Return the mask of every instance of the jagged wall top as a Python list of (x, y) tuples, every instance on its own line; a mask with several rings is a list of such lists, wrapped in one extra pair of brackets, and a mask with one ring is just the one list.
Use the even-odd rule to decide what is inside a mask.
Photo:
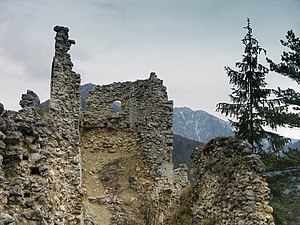
[(80, 85), (80, 75), (72, 71), (73, 63), (72, 63), (70, 54), (66, 52), (68, 52), (72, 44), (76, 44), (74, 40), (70, 40), (68, 33), (69, 29), (67, 27), (59, 26), (55, 26), (54, 31), (56, 32), (55, 43), (55, 55), (53, 59), (52, 65), (51, 82), (51, 89), (49, 105), (49, 113), (53, 116), (55, 123), (54, 123), (58, 131), (62, 137), (72, 142), (78, 146), (80, 137), (79, 132), (81, 108)]
[[(167, 92), (162, 80), (161, 81), (153, 71), (148, 79), (131, 82), (116, 82), (108, 85), (96, 86), (87, 98), (86, 111), (83, 116), (83, 133), (86, 134), (94, 130), (99, 132), (106, 131), (115, 137), (116, 131), (122, 131), (128, 135), (133, 133), (136, 138), (136, 145), (140, 145), (138, 154), (139, 160), (136, 172), (130, 174), (130, 178), (124, 180), (135, 180), (135, 189), (138, 190), (141, 199), (148, 199), (144, 204), (151, 204), (151, 210), (144, 216), (148, 217), (146, 224), (164, 224), (164, 219), (168, 202), (164, 196), (165, 191), (170, 191), (172, 187), (173, 183), (172, 142), (172, 117), (173, 101), (168, 100)], [(114, 111), (114, 102), (122, 103), (119, 111)], [(112, 139), (108, 134), (107, 139), (108, 143), (113, 143)], [(121, 222), (111, 224), (126, 224)]]
[(68, 35), (69, 29), (69, 28), (61, 26), (55, 26), (54, 29), (55, 32), (57, 32), (55, 39), (56, 40), (55, 45), (55, 54), (64, 54), (68, 52), (69, 51), (72, 44), (75, 44), (75, 42), (74, 40), (70, 40)]
[(65, 171), (73, 171), (70, 175), (66, 176), (66, 181), (72, 193), (74, 194), (76, 201), (71, 200), (70, 205), (77, 210), (68, 213), (78, 216), (81, 212), (81, 179), (80, 150), (80, 134), (81, 114), (80, 75), (72, 71), (73, 64), (71, 60), (71, 56), (68, 52), (72, 44), (76, 44), (74, 40), (70, 40), (68, 34), (69, 28), (61, 26), (57, 26), (53, 29), (56, 33), (55, 41), (55, 54), (52, 65), (51, 82), (51, 90), (49, 104), (49, 113), (53, 123), (53, 127), (58, 138), (57, 141), (62, 147), (64, 142), (68, 143), (68, 149), (63, 149), (66, 153), (63, 157), (66, 162), (66, 166)]
[[(161, 163), (160, 160), (168, 162), (171, 162), (172, 144), (172, 133), (171, 129), (172, 125), (172, 117), (173, 101), (168, 100), (167, 92), (162, 80), (158, 79), (156, 74), (152, 72), (148, 80), (140, 80), (133, 82), (114, 83), (109, 85), (98, 86), (92, 91), (87, 100), (87, 104), (86, 111), (83, 117), (83, 128), (103, 127), (111, 127), (128, 130), (137, 133), (139, 137), (145, 141), (145, 152), (149, 151), (149, 160), (154, 162)], [(120, 112), (113, 112), (113, 102), (118, 100), (122, 103)], [(156, 147), (154, 143), (159, 143)]]

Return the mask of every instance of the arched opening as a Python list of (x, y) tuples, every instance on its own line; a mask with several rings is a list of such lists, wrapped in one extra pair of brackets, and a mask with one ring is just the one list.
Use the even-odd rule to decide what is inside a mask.
[(122, 102), (119, 100), (115, 100), (112, 105), (113, 111), (114, 112), (120, 112), (122, 107)]

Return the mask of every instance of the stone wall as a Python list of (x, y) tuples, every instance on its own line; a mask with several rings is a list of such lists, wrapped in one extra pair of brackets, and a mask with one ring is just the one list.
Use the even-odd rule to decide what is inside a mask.
[(194, 180), (194, 184), (190, 187), (188, 192), (183, 195), (181, 199), (181, 205), (171, 219), (169, 224), (180, 224), (193, 225), (215, 224), (226, 225), (224, 224), (250, 225), (259, 224), (272, 225), (274, 222), (272, 214), (273, 210), (268, 204), (269, 194), (269, 190), (265, 175), (265, 168), (258, 155), (252, 153), (252, 147), (244, 141), (232, 138), (218, 138), (211, 141), (207, 144), (195, 150), (192, 157), (192, 176)]
[[(114, 83), (109, 85), (97, 86), (88, 97), (87, 102), (86, 111), (83, 117), (83, 139), (96, 139), (101, 140), (101, 138), (97, 138), (91, 133), (105, 133), (105, 138), (96, 145), (89, 146), (85, 145), (82, 149), (83, 155), (87, 155), (89, 151), (95, 152), (95, 149), (105, 157), (105, 152), (111, 152), (115, 156), (120, 153), (119, 160), (115, 159), (114, 163), (123, 158), (131, 152), (137, 160), (127, 175), (126, 181), (123, 185), (139, 194), (131, 194), (138, 199), (138, 205), (136, 205), (135, 214), (141, 216), (143, 221), (136, 224), (163, 224), (166, 209), (171, 202), (171, 198), (166, 201), (164, 193), (172, 190), (173, 186), (172, 139), (172, 116), (173, 102), (168, 100), (166, 88), (163, 84), (162, 80), (158, 79), (155, 73), (151, 73), (149, 79), (132, 82)], [(128, 140), (134, 140), (134, 146), (140, 146), (137, 148), (131, 148), (123, 149), (118, 145), (125, 146)], [(124, 201), (121, 195), (117, 196), (112, 192), (110, 196), (107, 190), (108, 198), (112, 196)], [(115, 221), (110, 224), (127, 224), (121, 218), (119, 221)], [(112, 218), (116, 217), (117, 212), (113, 209)], [(118, 135), (125, 135), (126, 135), (119, 138)], [(111, 206), (107, 205), (110, 210)], [(111, 160), (107, 159), (107, 163)]]
[(39, 107), (39, 98), (34, 92), (30, 91), (23, 95), (20, 104), (23, 109), (17, 112), (4, 110), (2, 104), (0, 121), (1, 125), (0, 138), (0, 200), (1, 224), (82, 224), (82, 201), (81, 172), (80, 138), (81, 100), (79, 91), (80, 85), (80, 76), (72, 71), (72, 63), (68, 51), (75, 42), (68, 39), (68, 28), (57, 26), (53, 29), (56, 33), (55, 54), (52, 65), (51, 84), (51, 96), (49, 106), (49, 115), (45, 115)]
[(69, 29), (65, 27), (57, 26), (53, 28), (56, 33), (55, 42), (55, 55), (52, 62), (51, 81), (51, 88), (49, 106), (49, 112), (53, 120), (53, 124), (58, 133), (60, 134), (62, 139), (69, 141), (72, 145), (78, 147), (80, 142), (80, 132), (81, 110), (80, 83), (80, 75), (75, 73), (72, 69), (73, 65), (70, 54), (68, 52), (72, 44), (76, 44), (74, 40), (70, 40), (68, 35)]
[(55, 42), (55, 55), (52, 62), (51, 81), (51, 88), (49, 104), (49, 115), (52, 120), (54, 129), (58, 138), (58, 143), (67, 143), (67, 146), (60, 146), (65, 153), (65, 154), (61, 156), (67, 163), (65, 169), (68, 174), (66, 177), (66, 181), (70, 188), (70, 191), (73, 192), (73, 197), (68, 199), (69, 207), (77, 210), (65, 212), (67, 213), (76, 214), (82, 214), (80, 199), (82, 194), (81, 180), (81, 163), (80, 140), (81, 112), (80, 80), (80, 75), (72, 71), (73, 64), (71, 60), (71, 56), (68, 52), (72, 44), (76, 44), (74, 40), (70, 40), (68, 34), (69, 30), (67, 27), (57, 26), (53, 29), (56, 33)]
[[(139, 80), (135, 82), (115, 83), (109, 85), (97, 86), (87, 99), (86, 111), (83, 118), (84, 129), (95, 127), (121, 129), (127, 130), (136, 133), (143, 143), (143, 149), (147, 163), (152, 164), (149, 168), (149, 174), (155, 177), (161, 177), (163, 176), (171, 181), (172, 177), (168, 175), (172, 172), (172, 148), (173, 140), (171, 128), (172, 126), (172, 119), (173, 101), (169, 101), (167, 96), (166, 87), (162, 85), (162, 80), (158, 79), (155, 73), (151, 73), (149, 80)], [(114, 108), (113, 103), (118, 101), (122, 104), (119, 112), (114, 112)]]
[[(68, 224), (79, 224), (81, 219), (79, 215), (81, 202), (73, 188), (73, 184), (69, 182), (69, 177), (72, 177), (75, 172), (69, 165), (68, 156), (68, 152), (72, 147), (68, 141), (62, 140), (51, 122), (51, 118), (47, 117), (42, 109), (39, 108), (39, 99), (35, 93), (31, 91), (27, 91), (22, 97), (20, 104), (23, 108), (17, 112), (13, 111), (3, 110), (0, 116), (0, 224), (21, 225), (42, 225), (51, 224), (55, 225)], [(78, 164), (79, 160), (72, 163)]]

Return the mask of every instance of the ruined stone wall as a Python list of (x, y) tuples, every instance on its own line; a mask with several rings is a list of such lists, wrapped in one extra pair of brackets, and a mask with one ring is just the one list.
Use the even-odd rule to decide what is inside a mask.
[(195, 150), (192, 157), (192, 176), (194, 180), (194, 184), (190, 187), (188, 192), (183, 195), (181, 199), (181, 204), (170, 220), (169, 224), (204, 225), (204, 224), (229, 225), (234, 224), (239, 225), (252, 225), (256, 224), (263, 225), (275, 225), (272, 214), (273, 210), (268, 204), (269, 194), (269, 190), (265, 175), (265, 168), (259, 156), (252, 153), (252, 147), (244, 141), (233, 138), (218, 138), (211, 141), (207, 144)]
[(82, 202), (80, 140), (81, 103), (80, 94), (80, 76), (71, 70), (73, 66), (68, 51), (75, 42), (68, 39), (68, 28), (57, 26), (53, 29), (56, 33), (55, 54), (52, 66), (51, 83), (51, 96), (49, 106), (49, 116), (42, 116), (41, 111), (38, 107), (40, 102), (37, 95), (30, 91), (23, 95), (20, 104), (23, 109), (17, 112), (1, 110), (0, 157), (0, 195), (1, 221), (5, 224), (80, 224), (82, 220)]
[(0, 224), (65, 225), (79, 224), (90, 225), (124, 225), (203, 224), (273, 224), (272, 208), (268, 206), (268, 189), (264, 173), (264, 168), (258, 156), (253, 154), (249, 145), (242, 141), (231, 138), (219, 138), (196, 150), (193, 155), (192, 172), (195, 183), (189, 186), (184, 164), (173, 172), (172, 155), (172, 116), (173, 102), (168, 100), (166, 88), (155, 73), (151, 73), (149, 79), (98, 86), (92, 92), (87, 100), (86, 112), (82, 115), (80, 93), (80, 76), (71, 70), (73, 66), (68, 50), (76, 42), (68, 39), (68, 28), (56, 26), (55, 56), (53, 60), (51, 79), (51, 96), (49, 104), (49, 114), (45, 114), (39, 107), (39, 98), (32, 90), (23, 95), (20, 104), (22, 109), (17, 112), (5, 110), (0, 103)]
[(34, 92), (30, 91), (23, 95), (20, 104), (23, 109), (17, 112), (4, 110), (1, 104), (0, 131), (0, 224), (55, 224), (80, 224), (82, 220), (81, 158), (79, 145), (80, 141), (80, 135), (79, 131), (81, 103), (79, 90), (80, 84), (80, 76), (72, 71), (72, 64), (70, 56), (67, 52), (75, 42), (68, 39), (68, 28), (57, 26), (53, 29), (57, 32), (55, 46), (55, 55), (52, 66), (51, 83), (51, 97), (49, 107), (49, 115), (45, 115), (39, 107), (39, 98)]
[[(170, 199), (165, 200), (165, 192), (170, 191), (173, 186), (172, 142), (172, 116), (173, 102), (168, 100), (166, 89), (163, 85), (162, 80), (158, 79), (155, 73), (151, 73), (149, 79), (132, 82), (116, 83), (109, 85), (97, 86), (87, 99), (86, 111), (83, 117), (83, 140), (92, 143), (91, 138), (101, 140), (97, 145), (84, 145), (82, 149), (83, 155), (90, 151), (97, 149), (100, 155), (107, 151), (116, 155), (122, 151), (119, 157), (123, 158), (131, 154), (133, 158), (133, 167), (127, 175), (126, 181), (124, 185), (139, 194), (130, 193), (137, 198), (136, 214), (143, 215), (137, 224), (163, 224), (165, 211), (168, 204), (170, 204)], [(125, 145), (129, 140), (133, 140), (135, 147), (128, 147), (127, 150), (121, 150), (120, 144)], [(122, 104), (120, 110), (114, 110), (114, 102), (118, 101)], [(106, 138), (97, 138), (91, 133), (105, 133)], [(107, 224), (126, 224), (124, 218)], [(107, 208), (113, 211), (111, 217), (114, 218), (118, 217), (116, 210), (112, 210), (108, 203)], [(118, 199), (124, 200), (120, 194)], [(106, 182), (101, 181), (102, 185)], [(130, 214), (131, 213), (127, 213), (127, 218)]]
[[(73, 191), (73, 197), (68, 199), (69, 207), (77, 210), (67, 210), (66, 213), (75, 214), (82, 214), (81, 205), (81, 194), (82, 190), (81, 183), (81, 163), (80, 140), (81, 110), (80, 81), (80, 75), (72, 71), (73, 65), (70, 54), (68, 52), (72, 44), (76, 44), (74, 40), (70, 40), (68, 34), (69, 30), (67, 27), (57, 26), (53, 28), (56, 33), (55, 40), (55, 55), (52, 62), (51, 81), (51, 88), (49, 104), (49, 115), (53, 122), (53, 126), (56, 133), (61, 150), (65, 153), (61, 157), (67, 162), (65, 170), (67, 174), (66, 178), (66, 182), (69, 186), (72, 193)], [(68, 145), (60, 145), (65, 142)]]
[(80, 138), (81, 105), (80, 88), (80, 75), (72, 71), (73, 65), (70, 54), (68, 52), (72, 44), (76, 44), (74, 40), (70, 40), (68, 35), (69, 29), (65, 27), (57, 26), (53, 28), (56, 33), (55, 42), (55, 55), (52, 62), (51, 81), (51, 88), (49, 104), (49, 112), (54, 121), (54, 125), (57, 131), (62, 136), (60, 137), (68, 141), (73, 145), (79, 147)]
[[(83, 119), (84, 124), (84, 128), (96, 127), (122, 129), (135, 133), (143, 140), (143, 149), (147, 162), (154, 166), (149, 167), (149, 173), (155, 177), (162, 177), (163, 174), (167, 178), (173, 179), (167, 175), (173, 170), (170, 167), (172, 163), (172, 148), (173, 140), (171, 128), (172, 126), (172, 118), (173, 102), (168, 100), (166, 88), (163, 84), (162, 80), (158, 79), (155, 73), (151, 73), (149, 80), (139, 80), (135, 82), (115, 83), (110, 85), (98, 86), (95, 89), (90, 95), (87, 100), (86, 112)], [(113, 102), (120, 101), (121, 106), (120, 112), (114, 112)]]
[[(68, 141), (61, 140), (60, 136), (56, 131), (50, 119), (39, 107), (39, 99), (36, 94), (31, 91), (27, 91), (27, 93), (22, 95), (22, 99), (20, 102), (22, 109), (17, 112), (4, 110), (0, 113), (0, 224), (21, 225), (43, 225), (50, 224), (54, 225), (71, 224), (79, 224), (81, 220), (79, 216), (80, 210), (77, 205), (82, 203), (74, 190), (73, 185), (68, 182), (68, 178), (73, 176), (76, 170), (69, 166), (69, 162), (67, 156), (69, 151), (72, 147)], [(72, 163), (78, 164), (79, 160)]]

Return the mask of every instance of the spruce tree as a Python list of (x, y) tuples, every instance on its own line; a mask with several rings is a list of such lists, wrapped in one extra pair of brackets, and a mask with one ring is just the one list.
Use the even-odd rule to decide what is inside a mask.
[(281, 150), (285, 144), (290, 141), (275, 133), (266, 130), (265, 127), (267, 126), (273, 129), (277, 128), (278, 124), (272, 120), (273, 111), (279, 113), (284, 109), (280, 107), (278, 100), (269, 100), (273, 90), (266, 88), (265, 76), (269, 71), (267, 68), (258, 62), (259, 56), (262, 52), (266, 55), (266, 50), (262, 48), (257, 40), (252, 33), (252, 29), (250, 25), (250, 21), (248, 18), (246, 27), (243, 27), (248, 31), (242, 41), (243, 45), (245, 46), (241, 61), (236, 63), (237, 70), (234, 70), (229, 67), (225, 67), (225, 70), (229, 78), (229, 83), (233, 85), (232, 92), (229, 96), (232, 103), (217, 103), (217, 110), (226, 116), (232, 117), (236, 121), (230, 120), (231, 125), (235, 128), (235, 135), (239, 138), (246, 140), (252, 145), (257, 153), (263, 152), (264, 143), (262, 142), (267, 141), (270, 150), (277, 151)]
[(281, 60), (282, 62), (278, 64), (275, 64), (272, 60), (268, 59), (268, 61), (270, 65), (271, 70), (288, 77), (300, 84), (300, 40), (291, 29), (289, 32), (288, 30), (286, 37), (287, 41), (281, 40), (280, 41), (283, 46), (290, 48), (288, 49), (290, 49), (289, 53), (284, 51), (282, 55), (281, 56)]
[[(296, 36), (292, 30), (288, 31), (286, 36), (286, 40), (280, 40), (281, 44), (289, 49), (289, 53), (284, 51), (281, 57), (281, 63), (276, 64), (272, 60), (267, 58), (268, 63), (269, 61), (271, 71), (275, 71), (275, 72), (284, 76), (288, 77), (300, 85), (300, 39)], [(281, 123), (290, 127), (300, 127), (300, 93), (291, 88), (284, 90), (282, 90), (279, 86), (278, 89), (273, 91), (276, 96), (278, 101), (280, 101), (282, 106), (291, 109), (286, 113), (277, 115), (273, 115), (274, 118)]]
[[(262, 159), (266, 165), (269, 175), (267, 178), (271, 191), (271, 199), (270, 203), (274, 210), (275, 223), (285, 225), (287, 224), (292, 225), (300, 224), (300, 211), (299, 207), (300, 201), (300, 192), (299, 188), (300, 182), (300, 157), (299, 146), (298, 150), (294, 149), (290, 149), (281, 155), (267, 154), (262, 155)], [(270, 65), (270, 70), (284, 76), (288, 77), (300, 85), (300, 40), (291, 29), (287, 32), (286, 39), (280, 41), (283, 46), (288, 48), (288, 52), (284, 51), (281, 56), (281, 62), (277, 64), (270, 59), (267, 59)], [(273, 114), (273, 118), (277, 123), (281, 123), (285, 126), (294, 127), (300, 127), (300, 93), (290, 88), (283, 90), (279, 87), (274, 91), (275, 97), (280, 102), (281, 106), (287, 109), (285, 113)]]

